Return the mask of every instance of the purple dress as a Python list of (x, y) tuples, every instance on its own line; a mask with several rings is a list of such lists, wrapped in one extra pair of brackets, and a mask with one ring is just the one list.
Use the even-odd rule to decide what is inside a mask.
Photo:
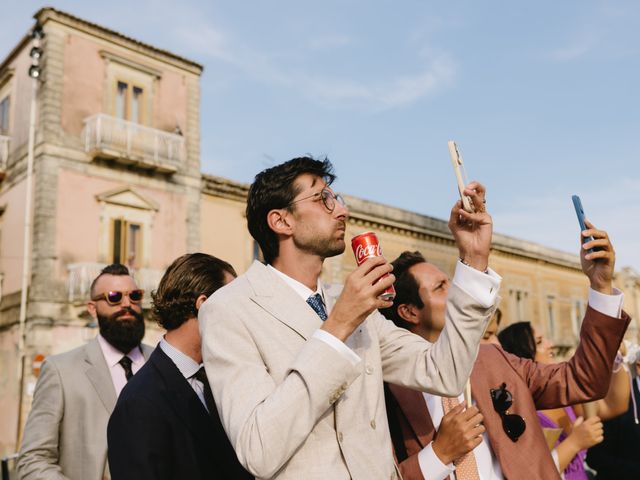
[[(584, 465), (584, 460), (586, 456), (586, 450), (581, 450), (571, 461), (563, 472), (565, 480), (587, 480), (588, 478), (585, 472)], [(556, 424), (544, 414), (539, 411), (537, 413), (540, 423), (543, 428), (561, 428)], [(576, 415), (571, 407), (563, 407), (566, 413), (570, 419), (572, 424), (576, 421)], [(560, 435), (554, 446), (554, 448), (558, 446), (558, 444), (567, 438), (567, 434), (563, 431)]]

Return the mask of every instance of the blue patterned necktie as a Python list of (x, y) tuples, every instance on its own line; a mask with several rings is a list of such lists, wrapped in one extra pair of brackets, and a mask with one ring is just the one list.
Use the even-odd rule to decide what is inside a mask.
[(315, 294), (308, 297), (306, 301), (317, 314), (323, 322), (327, 319), (327, 315), (321, 295), (318, 293)]

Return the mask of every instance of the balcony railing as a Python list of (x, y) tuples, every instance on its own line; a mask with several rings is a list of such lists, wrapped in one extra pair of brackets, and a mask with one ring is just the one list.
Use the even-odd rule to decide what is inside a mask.
[(84, 124), (83, 137), (86, 151), (94, 158), (99, 157), (113, 159), (121, 163), (135, 165), (140, 168), (168, 173), (176, 172), (184, 162), (185, 141), (183, 136), (148, 127), (132, 122), (104, 114), (97, 114), (85, 119)]
[(9, 149), (9, 145), (10, 137), (0, 135), (0, 178), (4, 177), (8, 163)]
[[(71, 303), (86, 302), (90, 296), (90, 287), (92, 282), (106, 265), (102, 263), (76, 263), (67, 265), (68, 275), (67, 285), (68, 289), (68, 301)], [(138, 269), (130, 269), (138, 287), (145, 290), (145, 295), (143, 303), (143, 308), (149, 308), (151, 301), (151, 292), (157, 289), (159, 283), (165, 271), (144, 268)]]

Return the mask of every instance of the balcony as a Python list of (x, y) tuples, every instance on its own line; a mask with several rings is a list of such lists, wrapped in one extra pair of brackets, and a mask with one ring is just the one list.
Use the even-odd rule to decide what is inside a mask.
[(104, 114), (96, 114), (84, 120), (83, 138), (85, 145), (85, 151), (93, 158), (99, 158), (110, 159), (122, 164), (134, 166), (141, 169), (171, 174), (177, 171), (184, 163), (185, 141), (183, 136), (152, 128)]
[(4, 179), (6, 172), (8, 163), (9, 149), (9, 145), (10, 137), (0, 135), (0, 181)]
[[(90, 287), (92, 282), (106, 265), (102, 263), (76, 263), (67, 265), (68, 275), (67, 285), (68, 299), (69, 303), (83, 303), (89, 300), (90, 294)], [(145, 290), (145, 296), (143, 302), (143, 308), (150, 308), (151, 302), (151, 292), (156, 290), (165, 271), (145, 268), (141, 268), (136, 270), (130, 269), (138, 287)]]

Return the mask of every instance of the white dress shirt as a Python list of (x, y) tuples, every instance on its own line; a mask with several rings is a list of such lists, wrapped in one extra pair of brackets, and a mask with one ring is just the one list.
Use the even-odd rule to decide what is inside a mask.
[[(503, 479), (499, 462), (493, 452), (486, 431), (482, 436), (482, 441), (473, 451), (476, 458), (480, 480)], [(452, 463), (443, 464), (433, 450), (433, 441), (419, 452), (418, 457), (419, 465), (424, 477), (430, 480), (443, 480), (454, 472), (455, 468)], [(589, 288), (589, 305), (595, 310), (608, 316), (620, 318), (624, 297), (620, 290), (614, 289), (613, 295), (604, 295)], [(443, 415), (442, 398), (428, 393), (423, 393), (435, 430), (439, 428)], [(458, 397), (460, 402), (464, 401), (463, 394)]]
[[(113, 346), (98, 333), (97, 339), (110, 372), (111, 376), (116, 392), (117, 397), (127, 382), (124, 369), (119, 363), (125, 355)], [(145, 361), (144, 357), (139, 346), (137, 346), (126, 354), (132, 361), (131, 369), (134, 374), (144, 365)]]
[(200, 369), (204, 365), (201, 363), (199, 364), (189, 356), (174, 347), (163, 337), (159, 345), (161, 349), (177, 367), (180, 372), (193, 389), (203, 405), (208, 411), (204, 395), (204, 385), (201, 381), (197, 380), (194, 376)]
[[(488, 269), (488, 274), (479, 271), (457, 261), (453, 282), (484, 307), (490, 307), (495, 301), (502, 278), (492, 270)], [(314, 332), (313, 337), (325, 342), (335, 349), (354, 365), (361, 361), (357, 354), (336, 337), (324, 330), (319, 329)], [(319, 281), (315, 293), (305, 285), (281, 272), (271, 265), (266, 265), (281, 278), (305, 301), (310, 296), (319, 292), (326, 306), (324, 291)]]

